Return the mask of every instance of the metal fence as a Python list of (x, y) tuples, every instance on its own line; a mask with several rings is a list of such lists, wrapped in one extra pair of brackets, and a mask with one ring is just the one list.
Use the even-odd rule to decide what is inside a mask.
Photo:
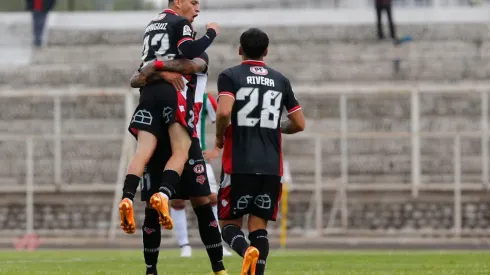
[[(348, 207), (357, 200), (351, 194), (362, 192), (391, 192), (408, 191), (414, 200), (426, 192), (452, 193), (452, 228), (448, 230), (444, 229), (433, 231), (457, 237), (464, 235), (481, 234), (481, 229), (462, 229), (462, 196), (463, 192), (486, 192), (489, 187), (489, 108), (488, 104), (490, 88), (488, 85), (447, 85), (427, 86), (418, 86), (381, 88), (376, 86), (360, 88), (330, 88), (326, 93), (338, 96), (340, 131), (332, 132), (327, 129), (318, 129), (314, 131), (286, 137), (286, 142), (294, 140), (314, 141), (314, 153), (311, 157), (314, 168), (314, 176), (311, 182), (295, 183), (295, 173), (292, 173), (293, 185), (289, 186), (290, 197), (297, 193), (305, 192), (310, 195), (308, 211), (302, 213), (304, 219), (302, 233), (309, 232), (317, 236), (327, 236), (331, 234), (360, 234), (377, 232), (382, 235), (388, 231), (370, 230), (359, 230), (350, 226), (351, 211)], [(128, 134), (102, 134), (90, 133), (73, 135), (64, 133), (61, 129), (62, 117), (61, 101), (66, 97), (84, 96), (88, 97), (107, 96), (124, 98), (124, 117), (118, 117), (122, 126), (130, 120), (135, 102), (135, 96), (124, 90), (90, 90), (22, 92), (4, 91), (0, 93), (1, 98), (27, 98), (33, 96), (50, 98), (53, 102), (53, 132), (48, 135), (16, 135), (0, 134), (0, 141), (23, 141), (25, 145), (25, 166), (15, 168), (25, 170), (25, 178), (9, 179), (16, 182), (11, 185), (8, 178), (1, 175), (3, 182), (0, 186), (0, 192), (5, 199), (9, 196), (25, 194), (25, 223), (18, 224), (15, 231), (0, 227), (0, 235), (10, 236), (22, 232), (30, 233), (34, 232), (49, 235), (56, 231), (56, 236), (79, 234), (88, 235), (93, 234), (109, 236), (112, 240), (119, 236), (117, 207), (127, 161), (134, 149), (134, 142)], [(35, 228), (35, 199), (38, 194), (61, 194), (71, 192), (81, 192), (89, 195), (95, 192), (104, 192), (114, 197), (110, 222), (101, 229), (57, 229), (53, 231), (46, 228)], [(348, 168), (350, 161), (356, 161), (349, 157), (349, 139), (375, 139), (380, 140), (402, 138), (411, 140), (411, 179), (409, 184), (399, 182), (383, 183), (372, 182), (368, 184), (350, 182)], [(108, 140), (121, 144), (121, 150), (118, 170), (112, 172), (118, 176), (115, 182), (65, 183), (62, 174), (63, 155), (61, 145), (63, 140), (81, 141), (94, 140)], [(361, 94), (366, 97), (377, 97), (381, 94), (407, 94), (410, 102), (410, 131), (402, 132), (359, 132), (349, 126), (347, 102), (351, 96)], [(471, 96), (478, 94), (481, 100), (480, 129), (474, 131), (430, 132), (421, 132), (420, 119), (420, 96), (424, 94), (450, 94), (452, 93)], [(421, 138), (452, 138), (453, 183), (429, 183), (421, 181)], [(481, 139), (481, 179), (476, 182), (462, 182), (462, 174), (461, 140), (468, 137)], [(41, 140), (54, 143), (52, 164), (54, 173), (52, 184), (39, 185), (35, 184), (35, 142)], [(324, 140), (340, 140), (340, 177), (335, 179), (325, 179), (322, 171), (325, 167), (322, 151)], [(289, 209), (294, 209), (299, 201), (289, 200)], [(273, 227), (272, 236), (278, 236), (279, 228)], [(298, 213), (290, 212), (280, 218), (284, 219)], [(423, 230), (412, 233), (420, 235), (428, 234)], [(324, 196), (329, 193), (334, 194), (332, 198)], [(285, 157), (294, 159), (294, 154)], [(308, 224), (314, 224), (311, 229)]]

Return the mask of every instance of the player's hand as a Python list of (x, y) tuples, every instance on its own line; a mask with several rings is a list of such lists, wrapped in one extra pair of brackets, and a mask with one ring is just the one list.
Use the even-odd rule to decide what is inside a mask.
[(219, 149), (223, 149), (224, 145), (224, 139), (223, 137), (219, 138), (221, 137), (216, 137), (215, 146), (216, 147)]
[(171, 72), (165, 71), (160, 73), (160, 76), (168, 82), (178, 91), (180, 91), (184, 89), (185, 85), (181, 74), (175, 72)]
[(215, 22), (209, 22), (211, 23), (207, 23), (206, 26), (206, 30), (210, 29), (214, 29), (216, 33), (216, 35), (219, 35), (220, 30), (218, 24)]
[(203, 156), (206, 161), (211, 161), (218, 157), (220, 152), (220, 149), (216, 147), (214, 147), (214, 148), (210, 150), (206, 150), (203, 152)]

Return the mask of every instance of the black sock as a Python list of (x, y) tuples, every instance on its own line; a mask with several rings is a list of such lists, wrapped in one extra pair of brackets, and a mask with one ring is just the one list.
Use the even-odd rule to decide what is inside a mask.
[(241, 229), (235, 225), (231, 224), (226, 224), (222, 229), (222, 236), (224, 241), (236, 252), (242, 257), (244, 257), (244, 255), (249, 246), (248, 242), (246, 241), (245, 236)]
[(218, 227), (218, 223), (215, 217), (210, 203), (194, 208), (194, 211), (197, 217), (199, 230), (202, 242), (205, 246), (208, 255), (214, 272), (217, 272), (225, 269), (223, 263), (223, 252), (221, 236)]
[(167, 195), (170, 200), (175, 194), (176, 192), (176, 187), (180, 180), (180, 176), (179, 175), (176, 171), (172, 170), (164, 170), (162, 174), (162, 178), (161, 187), (159, 188), (159, 192), (161, 192)]
[(147, 269), (145, 274), (157, 274), (157, 265), (161, 240), (161, 228), (159, 224), (159, 219), (157, 211), (151, 208), (145, 208), (145, 217), (144, 222), (142, 228), (144, 252), (144, 256)]
[(140, 177), (137, 176), (132, 174), (127, 174), (124, 182), (122, 199), (127, 198), (131, 200), (133, 200), (137, 190), (140, 181)]
[(259, 229), (254, 231), (249, 234), (250, 245), (258, 249), (260, 254), (259, 259), (256, 266), (256, 275), (263, 275), (265, 270), (266, 262), (269, 252), (269, 242), (267, 237), (268, 233), (267, 230), (263, 229)]

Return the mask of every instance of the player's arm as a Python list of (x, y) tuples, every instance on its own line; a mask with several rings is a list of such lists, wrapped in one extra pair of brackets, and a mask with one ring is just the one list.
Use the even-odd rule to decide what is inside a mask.
[(224, 144), (224, 137), (226, 129), (230, 122), (231, 114), (233, 107), (235, 99), (235, 90), (232, 81), (229, 76), (225, 73), (221, 73), (218, 79), (218, 89), (219, 93), (218, 100), (216, 115), (216, 147), (222, 149)]
[(215, 23), (208, 23), (206, 26), (207, 31), (204, 36), (197, 40), (193, 40), (193, 30), (189, 21), (185, 19), (183, 19), (177, 23), (175, 30), (175, 36), (177, 41), (177, 47), (179, 51), (185, 58), (189, 59), (193, 59), (199, 56), (204, 53), (206, 49), (210, 46), (219, 32), (219, 26)]
[[(158, 80), (164, 79), (172, 83), (172, 82), (177, 81), (175, 74), (171, 74), (166, 72), (172, 72), (182, 74), (187, 74), (202, 73), (207, 70), (207, 63), (205, 59), (199, 57), (192, 60), (181, 59), (166, 61), (158, 61), (150, 62), (146, 64), (140, 69), (135, 72), (131, 78), (131, 87), (135, 88), (139, 88), (144, 86), (148, 83)], [(183, 87), (175, 87), (179, 89), (183, 89)]]
[(296, 98), (290, 84), (289, 80), (286, 80), (286, 86), (284, 100), (284, 105), (288, 113), (288, 120), (282, 121), (281, 124), (281, 130), (283, 134), (292, 134), (303, 131), (305, 128), (305, 119), (301, 107)]

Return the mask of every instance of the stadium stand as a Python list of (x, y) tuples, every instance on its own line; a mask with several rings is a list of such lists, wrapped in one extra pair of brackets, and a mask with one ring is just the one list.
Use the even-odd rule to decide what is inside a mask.
[[(490, 42), (487, 23), (473, 23), (421, 24), (398, 23), (399, 33), (412, 35), (414, 42), (396, 47), (392, 42), (376, 42), (374, 24), (268, 26), (264, 27), (273, 42), (266, 62), (282, 71), (291, 79), (308, 118), (308, 134), (325, 134), (341, 132), (340, 108), (341, 96), (338, 90), (367, 86), (381, 90), (395, 87), (397, 91), (380, 93), (376, 98), (366, 93), (351, 94), (346, 102), (349, 132), (411, 132), (411, 91), (414, 83), (429, 83), (435, 87), (442, 83), (482, 83), (490, 77)], [(120, 27), (78, 28), (64, 24), (67, 17), (54, 17), (48, 29), (48, 47), (31, 53), (28, 66), (12, 58), (0, 73), (1, 90), (7, 93), (29, 91), (33, 97), (3, 97), (0, 103), (0, 130), (11, 135), (50, 135), (54, 129), (53, 112), (55, 105), (53, 97), (37, 96), (35, 90), (83, 90), (87, 91), (126, 90), (132, 72), (139, 64), (142, 28), (136, 23), (133, 28)], [(120, 136), (119, 140), (63, 140), (62, 145), (62, 185), (84, 184), (75, 191), (42, 191), (35, 199), (35, 229), (47, 236), (59, 233), (47, 229), (75, 229), (82, 234), (106, 230), (109, 225), (113, 190), (120, 158), (122, 137), (125, 132), (124, 98), (120, 96), (62, 96), (61, 101), (61, 134), (90, 134), (95, 128), (102, 134)], [(349, 183), (355, 185), (388, 186), (395, 183), (406, 186), (383, 195), (383, 189), (350, 191), (348, 227), (353, 232), (375, 232), (379, 230), (450, 230), (454, 224), (452, 190), (423, 193), (417, 200), (410, 197), (412, 170), (411, 136), (391, 138), (348, 138)], [(463, 88), (459, 93), (433, 93), (420, 95), (420, 130), (424, 132), (467, 132), (480, 131), (482, 106), (480, 93), (467, 93)], [(289, 161), (296, 190), (293, 196), (295, 203), (290, 205), (289, 227), (293, 235), (314, 227), (311, 206), (312, 189), (305, 188), (315, 182), (315, 139), (287, 140), (284, 150)], [(421, 181), (428, 186), (432, 183), (452, 185), (454, 180), (453, 163), (453, 138), (422, 137), (420, 141), (421, 153)], [(332, 187), (341, 179), (341, 145), (339, 137), (322, 140), (322, 176), (326, 186), (323, 192), (323, 229), (327, 227), (337, 188)], [(26, 151), (25, 140), (0, 141), (0, 189), (24, 185)], [(215, 80), (222, 68), (237, 63), (237, 34), (246, 26), (222, 26), (222, 33), (209, 51), (211, 61), (209, 89), (215, 89)], [(481, 139), (477, 137), (461, 138), (462, 162), (461, 182), (482, 185)], [(490, 222), (488, 196), (476, 188), (463, 203), (463, 229), (488, 229)], [(54, 146), (52, 140), (36, 140), (34, 155), (34, 181), (37, 186), (52, 186), (54, 174)], [(0, 232), (14, 233), (25, 224), (24, 205), (18, 201), (25, 196), (19, 189), (0, 202)], [(28, 25), (22, 19), (14, 28), (22, 29)], [(378, 195), (368, 199), (364, 194), (377, 191)], [(340, 227), (340, 218), (335, 216), (334, 226)], [(8, 26), (1, 31), (17, 34)], [(13, 46), (3, 43), (3, 49)]]

